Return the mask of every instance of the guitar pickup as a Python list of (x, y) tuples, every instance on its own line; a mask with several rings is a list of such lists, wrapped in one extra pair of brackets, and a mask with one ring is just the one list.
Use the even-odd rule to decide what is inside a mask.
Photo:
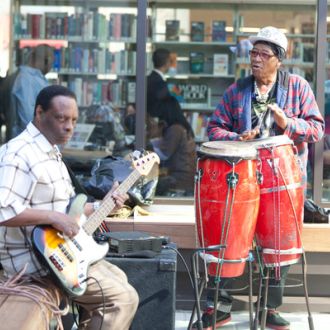
[(49, 257), (50, 260), (59, 271), (62, 271), (64, 266), (64, 264), (59, 257), (54, 254)]
[(72, 238), (71, 240), (75, 246), (76, 246), (79, 251), (82, 251), (82, 247), (81, 246), (77, 241), (76, 239)]
[(73, 257), (68, 251), (62, 243), (61, 242), (58, 246), (61, 251), (70, 262), (73, 262), (74, 258)]

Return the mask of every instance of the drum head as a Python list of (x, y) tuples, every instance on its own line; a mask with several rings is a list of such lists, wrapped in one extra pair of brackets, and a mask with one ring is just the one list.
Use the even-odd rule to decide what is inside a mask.
[(293, 141), (286, 135), (280, 135), (276, 136), (247, 141), (245, 143), (248, 145), (250, 145), (258, 149), (263, 148), (269, 146), (277, 146), (284, 145), (293, 144)]
[(226, 158), (251, 159), (256, 159), (257, 155), (257, 151), (252, 145), (248, 145), (244, 142), (238, 141), (212, 141), (203, 143), (198, 152), (199, 155), (204, 156), (208, 156), (214, 158)]

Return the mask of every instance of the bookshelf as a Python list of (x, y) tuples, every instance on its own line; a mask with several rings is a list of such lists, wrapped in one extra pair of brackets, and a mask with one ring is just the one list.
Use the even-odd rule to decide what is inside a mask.
[(235, 14), (234, 6), (220, 6), (214, 3), (211, 10), (207, 5), (199, 4), (196, 9), (196, 1), (186, 2), (173, 2), (156, 1), (151, 5), (152, 27), (151, 51), (161, 48), (167, 48), (175, 59), (175, 64), (170, 69), (166, 76), (170, 91), (179, 101), (183, 110), (193, 129), (198, 143), (207, 141), (206, 127), (210, 117), (226, 88), (235, 81), (235, 55), (229, 48), (236, 45), (236, 37), (232, 27), (234, 26)]
[[(160, 47), (167, 48), (175, 54), (175, 66), (167, 76), (169, 83), (180, 85), (206, 85), (208, 89), (206, 102), (195, 101), (183, 102), (182, 107), (190, 118), (195, 113), (202, 115), (210, 115), (221, 98), (225, 89), (238, 78), (249, 74), (249, 61), (247, 57), (241, 58), (231, 51), (239, 41), (245, 39), (262, 26), (272, 25), (284, 28), (290, 44), (289, 58), (282, 64), (291, 71), (304, 76), (307, 80), (312, 82), (314, 78), (314, 64), (311, 55), (315, 37), (314, 20), (315, 8), (310, 5), (299, 4), (295, 5), (271, 3), (265, 6), (248, 3), (241, 5), (228, 1), (219, 1), (215, 0), (205, 3), (193, 0), (156, 0), (149, 3), (147, 13), (150, 19), (147, 48), (147, 71), (151, 71), (151, 52)], [(82, 108), (88, 108), (89, 104), (111, 102), (122, 109), (135, 99), (136, 63), (136, 41), (137, 1), (129, 0), (115, 1), (97, 0), (57, 0), (55, 6), (53, 1), (17, 0), (12, 2), (13, 11), (12, 46), (13, 51), (11, 71), (15, 70), (15, 62), (23, 62), (27, 47), (34, 44), (47, 42), (54, 44), (56, 61), (50, 79), (70, 87), (77, 93), (79, 104)]]
[(10, 71), (15, 71), (17, 64), (24, 64), (29, 50), (36, 45), (45, 43), (54, 47), (54, 60), (53, 70), (46, 76), (52, 81), (67, 86), (76, 93), (79, 106), (83, 109), (96, 104), (112, 103), (115, 107), (123, 108), (129, 103), (135, 103), (136, 50), (137, 4), (131, 1), (99, 1), (95, 2), (90, 0), (78, 1), (56, 1), (56, 5), (51, 1), (45, 0), (37, 2), (28, 0), (19, 0), (12, 3), (13, 18), (12, 39), (13, 56)]

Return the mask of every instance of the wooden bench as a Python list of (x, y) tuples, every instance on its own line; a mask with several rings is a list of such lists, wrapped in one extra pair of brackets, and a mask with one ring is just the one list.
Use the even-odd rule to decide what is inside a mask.
[[(177, 244), (178, 248), (185, 249), (193, 249), (197, 246), (194, 207), (193, 205), (165, 204), (155, 204), (143, 208), (151, 213), (149, 216), (138, 216), (126, 219), (110, 218), (105, 219), (110, 231), (142, 231), (157, 235), (162, 235), (169, 236), (173, 242)], [(330, 224), (304, 224), (302, 233), (304, 249), (308, 252), (330, 252)]]

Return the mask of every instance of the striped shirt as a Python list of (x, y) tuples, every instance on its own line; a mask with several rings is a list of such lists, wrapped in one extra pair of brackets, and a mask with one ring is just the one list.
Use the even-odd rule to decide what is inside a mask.
[(33, 226), (19, 227), (13, 227), (1, 226), (1, 222), (9, 220), (22, 212), (27, 208), (65, 212), (70, 200), (74, 195), (74, 190), (66, 167), (62, 161), (57, 146), (51, 145), (48, 141), (33, 124), (29, 123), (25, 131), (0, 148), (0, 262), (8, 276), (12, 275), (19, 271), (28, 263), (28, 267), (26, 273), (44, 275), (45, 271), (37, 261), (32, 250), (30, 238)]

